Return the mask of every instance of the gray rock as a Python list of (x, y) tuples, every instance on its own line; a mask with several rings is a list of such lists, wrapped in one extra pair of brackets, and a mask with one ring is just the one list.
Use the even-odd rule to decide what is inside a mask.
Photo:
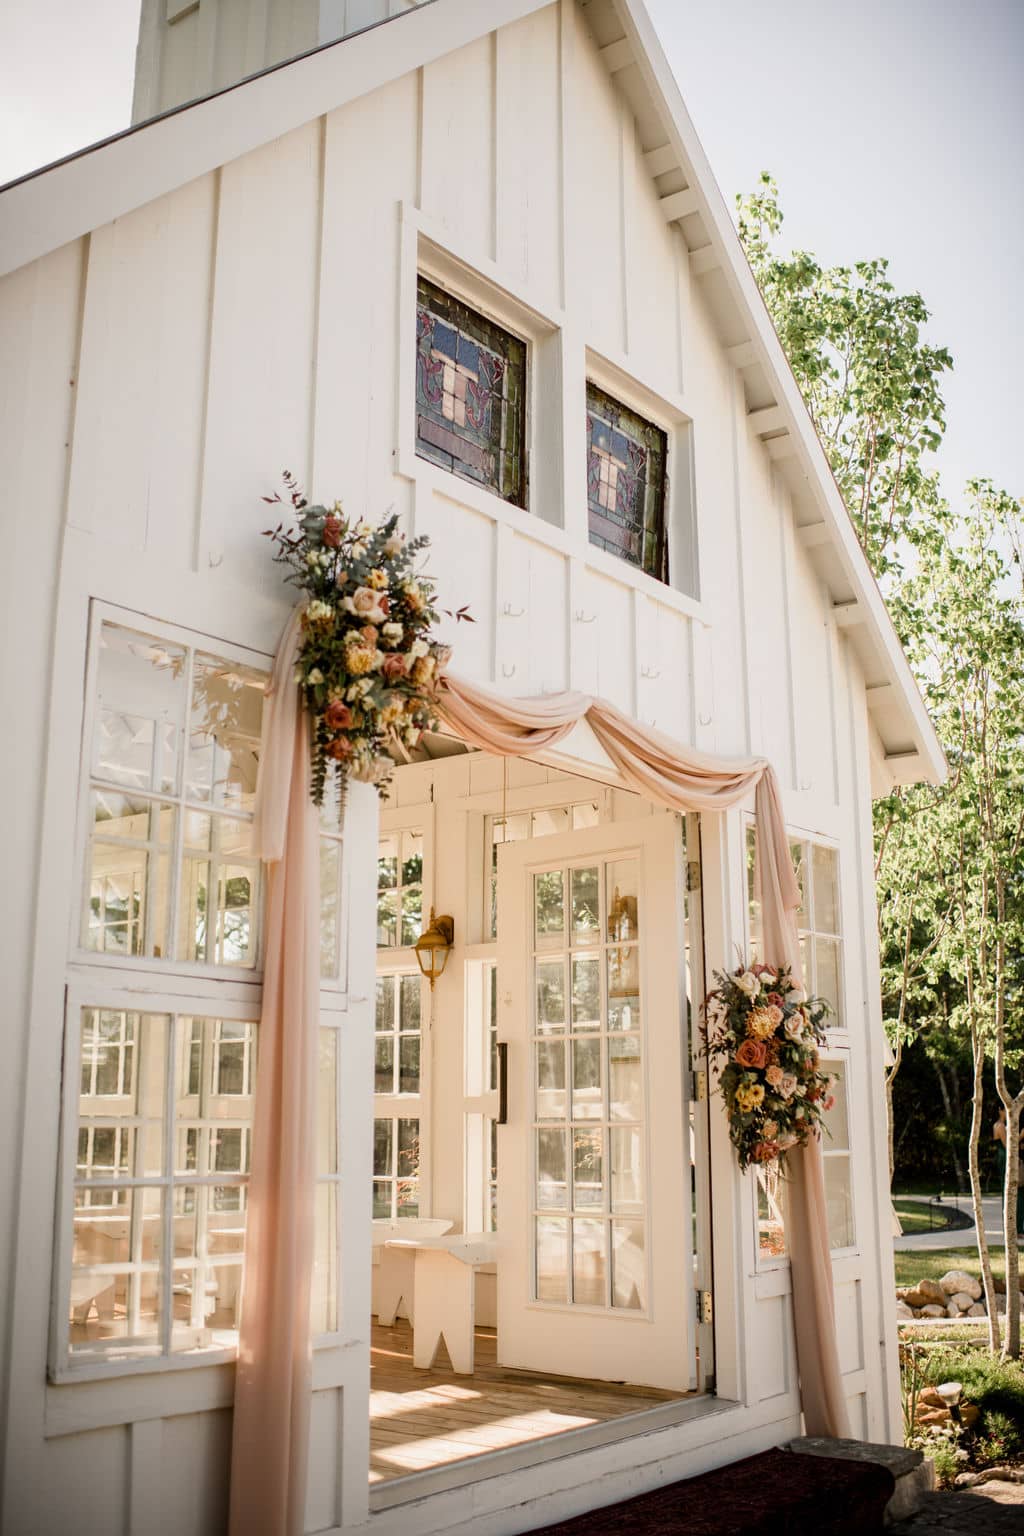
[(896, 1307), (896, 1315), (899, 1320), (913, 1319), (915, 1314), (912, 1308), (908, 1306), (901, 1300), (897, 1298)]
[(986, 1310), (983, 1304), (976, 1302), (970, 1306), (965, 1315), (969, 1317), (983, 1317), (987, 1316)]
[(972, 1300), (976, 1300), (982, 1295), (982, 1285), (976, 1277), (963, 1270), (951, 1270), (942, 1276), (938, 1283), (947, 1294), (954, 1295), (965, 1292)]
[[(919, 1309), (921, 1317), (940, 1317), (948, 1315), (947, 1308), (937, 1303), (931, 1303)], [(960, 1316), (958, 1310), (954, 1315)]]
[[(943, 1284), (929, 1279), (925, 1279), (919, 1282), (917, 1289), (927, 1303), (940, 1304), (944, 1309), (948, 1300), (947, 1292)], [(959, 1290), (966, 1288), (958, 1285), (954, 1289)]]

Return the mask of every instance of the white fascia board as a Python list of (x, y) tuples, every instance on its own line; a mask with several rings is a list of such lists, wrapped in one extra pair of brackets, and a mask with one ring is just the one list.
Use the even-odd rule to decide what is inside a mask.
[(723, 274), (738, 306), (749, 320), (756, 349), (789, 428), (795, 453), (817, 495), (836, 555), (858, 600), (863, 604), (866, 621), (879, 650), (879, 660), (905, 706), (908, 728), (921, 754), (915, 780), (941, 783), (948, 772), (943, 751), (873, 574), (862, 551), (830, 467), (739, 240), (738, 234), (695, 130), (643, 0), (613, 0), (666, 133), (677, 152), (691, 186), (700, 186), (706, 200), (705, 222)]
[(175, 109), (11, 184), (0, 193), (0, 277), (299, 127), (552, 2), (546, 0), (429, 0), (404, 14), (280, 64), (209, 97)]

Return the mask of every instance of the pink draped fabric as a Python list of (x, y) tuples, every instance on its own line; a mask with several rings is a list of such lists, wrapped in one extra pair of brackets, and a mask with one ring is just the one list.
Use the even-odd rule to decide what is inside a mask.
[[(630, 719), (607, 702), (570, 692), (527, 699), (507, 698), (448, 674), (441, 681), (438, 710), (460, 737), (480, 749), (511, 756), (540, 751), (564, 739), (577, 722), (584, 719), (626, 783), (651, 800), (677, 812), (718, 811), (738, 805), (754, 790), (757, 831), (756, 887), (761, 905), (765, 960), (778, 965), (788, 963), (801, 984), (796, 912), (801, 901), (791, 859), (781, 798), (773, 768), (765, 758), (727, 759), (700, 753)], [(787, 1237), (791, 1259), (794, 1324), (805, 1429), (808, 1434), (843, 1437), (850, 1433), (836, 1340), (832, 1275), (820, 1140), (815, 1140), (788, 1158), (791, 1175), (787, 1191)]]
[(303, 1528), (311, 1389), (310, 1302), (313, 1253), (315, 1081), (319, 1016), (319, 919), (318, 822), (310, 797), (309, 725), (292, 678), (301, 610), (296, 610), (279, 647), (265, 711), (256, 806), (255, 843), (267, 867), (263, 1002), (257, 1044), (257, 1073), (247, 1218), (245, 1286), (235, 1390), (230, 1499), (230, 1536), (299, 1536)]

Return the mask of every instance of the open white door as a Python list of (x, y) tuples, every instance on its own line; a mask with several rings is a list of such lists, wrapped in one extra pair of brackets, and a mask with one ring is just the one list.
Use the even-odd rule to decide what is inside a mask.
[(498, 1032), (508, 1044), (507, 1122), (500, 1128), (498, 1212), (498, 1354), (503, 1366), (686, 1391), (696, 1387), (686, 1024), (682, 837), (679, 817), (663, 812), (635, 822), (614, 824), (502, 847), (499, 852)]

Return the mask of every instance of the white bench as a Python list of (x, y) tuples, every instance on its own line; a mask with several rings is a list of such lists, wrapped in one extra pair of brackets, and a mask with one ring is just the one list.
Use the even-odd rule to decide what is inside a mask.
[(415, 1368), (428, 1370), (433, 1366), (443, 1336), (455, 1374), (473, 1375), (474, 1369), (475, 1285), (477, 1272), (495, 1264), (497, 1255), (497, 1236), (491, 1233), (417, 1239), (403, 1237), (385, 1242), (385, 1252), (402, 1251), (414, 1257), (416, 1311), (413, 1326), (413, 1358)]
[(376, 1285), (378, 1306), (377, 1313), (379, 1324), (390, 1327), (395, 1321), (402, 1301), (411, 1325), (414, 1318), (414, 1254), (400, 1246), (390, 1248), (391, 1240), (404, 1239), (422, 1240), (440, 1237), (451, 1230), (453, 1223), (449, 1218), (411, 1218), (397, 1219), (377, 1218), (372, 1221), (372, 1247), (380, 1252)]

